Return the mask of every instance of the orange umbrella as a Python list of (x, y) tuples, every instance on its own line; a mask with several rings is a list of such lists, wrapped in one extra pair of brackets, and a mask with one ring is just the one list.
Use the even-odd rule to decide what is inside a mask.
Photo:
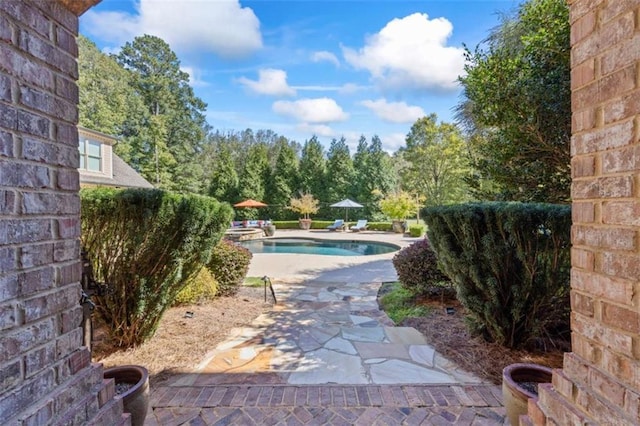
[(234, 207), (243, 208), (250, 208), (265, 207), (268, 205), (266, 204), (252, 199), (248, 199), (241, 202), (237, 203), (233, 205)]

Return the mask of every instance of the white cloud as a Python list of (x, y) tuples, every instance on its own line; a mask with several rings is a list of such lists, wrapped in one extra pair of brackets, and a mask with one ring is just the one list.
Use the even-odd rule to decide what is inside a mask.
[(297, 126), (297, 128), (299, 131), (310, 134), (325, 137), (331, 137), (335, 136), (335, 132), (328, 126), (323, 124), (319, 124), (314, 125), (306, 123), (303, 123)]
[(311, 60), (314, 62), (318, 62), (325, 61), (333, 63), (336, 67), (340, 67), (340, 62), (335, 54), (332, 53), (328, 51), (315, 51), (311, 56)]
[(366, 100), (359, 103), (373, 112), (380, 118), (386, 121), (394, 123), (412, 123), (426, 114), (421, 107), (408, 105), (404, 102), (388, 102), (384, 99), (380, 99), (376, 100)]
[(381, 136), (381, 140), (383, 144), (383, 149), (391, 154), (395, 152), (402, 147), (406, 146), (406, 134), (400, 133), (392, 133), (384, 136)]
[(322, 124), (347, 120), (348, 116), (336, 102), (332, 99), (326, 98), (303, 99), (292, 101), (277, 101), (273, 104), (272, 109), (276, 114), (292, 117), (303, 123)]
[(208, 82), (202, 79), (202, 74), (201, 70), (196, 68), (185, 66), (181, 66), (180, 69), (189, 75), (189, 82), (192, 87), (205, 87), (210, 86)]
[(249, 79), (245, 77), (238, 78), (237, 81), (254, 93), (261, 94), (279, 96), (295, 96), (297, 91), (287, 84), (287, 74), (284, 70), (272, 69), (262, 69), (258, 71), (259, 77), (257, 81)]
[(464, 57), (462, 48), (447, 46), (446, 43), (453, 30), (452, 24), (444, 18), (429, 19), (427, 14), (416, 13), (403, 18), (390, 21), (380, 32), (368, 37), (364, 46), (358, 50), (343, 46), (342, 49), (345, 60), (355, 68), (369, 71), (374, 82), (384, 89), (401, 90), (405, 89), (424, 90), (455, 90), (458, 86), (457, 77), (463, 74)]
[(362, 90), (366, 90), (370, 89), (370, 87), (356, 84), (354, 83), (346, 83), (340, 88), (339, 93), (347, 95), (349, 94), (353, 94), (357, 92)]
[(262, 47), (262, 39), (259, 20), (251, 9), (240, 5), (239, 0), (170, 1), (162, 0), (139, 0), (135, 5), (137, 14), (132, 14), (117, 12), (98, 12), (90, 10), (82, 17), (88, 33), (106, 41), (121, 44), (143, 34), (155, 35), (163, 39), (176, 51), (191, 51), (204, 50), (228, 58), (236, 58), (246, 56)]

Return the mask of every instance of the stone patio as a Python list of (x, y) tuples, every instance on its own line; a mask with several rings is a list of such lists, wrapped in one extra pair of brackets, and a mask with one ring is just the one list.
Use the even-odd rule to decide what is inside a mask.
[[(352, 272), (345, 281), (323, 281), (326, 271), (296, 282), (273, 281), (278, 302), (271, 311), (258, 317), (251, 325), (233, 330), (227, 339), (212, 350), (198, 366), (154, 390), (147, 425), (228, 425), (365, 424), (369, 425), (424, 424), (475, 424), (500, 425), (506, 423), (500, 388), (460, 369), (437, 353), (417, 330), (409, 327), (395, 327), (386, 314), (378, 309), (377, 294), (381, 282), (358, 281), (366, 278), (367, 262), (341, 270)], [(292, 255), (265, 255), (273, 273), (274, 263), (291, 261)], [(389, 255), (373, 256), (378, 270), (381, 262), (393, 270)]]

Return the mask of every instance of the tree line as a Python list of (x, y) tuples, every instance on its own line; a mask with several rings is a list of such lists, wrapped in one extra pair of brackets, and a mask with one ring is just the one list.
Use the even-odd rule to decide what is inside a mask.
[[(259, 214), (274, 219), (294, 219), (297, 215), (286, 208), (291, 198), (308, 192), (320, 201), (319, 218), (331, 218), (337, 214), (327, 206), (344, 198), (351, 198), (366, 206), (360, 214), (372, 220), (383, 219), (377, 203), (386, 195), (403, 190), (414, 196), (422, 206), (456, 203), (472, 200), (507, 200), (565, 202), (569, 199), (570, 170), (569, 161), (570, 114), (568, 10), (563, 0), (530, 0), (508, 15), (474, 51), (467, 49), (466, 75), (460, 79), (464, 94), (457, 108), (458, 123), (442, 123), (434, 114), (418, 119), (408, 130), (405, 145), (393, 154), (384, 151), (379, 136), (361, 137), (353, 154), (344, 138), (334, 138), (326, 148), (314, 135), (301, 143), (269, 130), (219, 131), (205, 120), (206, 103), (196, 96), (177, 56), (166, 42), (155, 36), (143, 35), (125, 44), (115, 56), (103, 53), (87, 38), (79, 36), (80, 125), (119, 137), (114, 151), (156, 187), (174, 191), (209, 195), (231, 204), (251, 197), (270, 205)], [(258, 214), (251, 209), (241, 212), (249, 218)]]

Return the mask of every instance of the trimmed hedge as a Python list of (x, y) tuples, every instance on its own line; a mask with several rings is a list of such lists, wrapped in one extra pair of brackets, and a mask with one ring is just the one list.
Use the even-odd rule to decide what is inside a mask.
[(240, 285), (242, 284), (247, 274), (252, 257), (252, 253), (247, 249), (227, 240), (223, 239), (217, 244), (212, 252), (211, 258), (206, 266), (215, 278), (218, 284), (218, 296), (226, 296), (236, 294)]
[[(389, 222), (368, 222), (367, 227), (368, 231), (369, 230), (392, 232), (392, 224)], [(273, 221), (273, 223), (276, 227), (276, 228), (281, 230), (286, 229), (300, 229), (298, 221)], [(312, 220), (311, 229), (326, 229), (327, 226), (334, 224), (334, 221), (320, 220)], [(352, 222), (347, 222), (347, 229), (356, 224), (356, 220)]]
[(475, 203), (427, 208), (422, 211), (428, 226), (428, 235), (444, 271), (453, 281), (460, 301), (468, 311), (473, 331), (482, 333), (487, 339), (512, 348), (539, 345), (550, 339), (568, 338), (570, 330), (569, 324), (570, 306), (569, 296), (570, 284), (570, 239), (571, 217), (570, 206), (532, 203), (496, 203)]
[(425, 232), (426, 228), (425, 226), (420, 224), (416, 225), (415, 224), (413, 225), (409, 225), (409, 233), (410, 237), (414, 237), (414, 238), (423, 236)]
[(123, 190), (100, 188), (81, 190), (82, 214), (81, 218), (82, 234), (82, 244), (92, 262), (96, 280), (107, 283), (111, 291), (96, 297), (96, 313), (109, 328), (110, 337), (115, 345), (122, 347), (136, 346), (153, 335), (165, 310), (174, 302), (175, 297), (188, 281), (209, 261), (212, 249), (220, 239), (232, 218), (234, 212), (229, 205), (204, 196), (175, 194), (155, 189), (131, 189)]

